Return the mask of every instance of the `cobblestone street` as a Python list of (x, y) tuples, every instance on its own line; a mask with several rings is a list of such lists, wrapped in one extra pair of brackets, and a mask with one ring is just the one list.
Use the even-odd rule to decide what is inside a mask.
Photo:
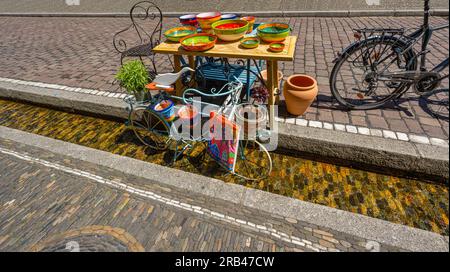
[[(367, 240), (340, 233), (288, 218), (279, 218), (243, 207), (228, 205), (217, 200), (198, 195), (187, 195), (179, 190), (160, 185), (156, 182), (126, 175), (103, 167), (57, 155), (42, 150), (0, 139), (0, 251), (61, 251), (70, 250), (75, 245), (82, 251), (264, 251), (366, 251)], [(399, 251), (389, 246), (381, 245), (381, 251)]]
[[(115, 74), (119, 66), (119, 57), (112, 45), (113, 34), (129, 25), (129, 18), (34, 18), (0, 17), (2, 42), (0, 46), (0, 77), (25, 80), (110, 91), (118, 91), (116, 86), (112, 86)], [(365, 17), (343, 18), (293, 18), (268, 18), (263, 21), (280, 21), (289, 23), (293, 28), (293, 34), (299, 37), (295, 61), (283, 63), (279, 66), (286, 77), (295, 73), (305, 73), (318, 78), (320, 92), (316, 101), (303, 117), (308, 120), (389, 130), (438, 138), (447, 140), (449, 135), (448, 120), (438, 119), (431, 115), (425, 103), (412, 91), (395, 105), (376, 110), (346, 112), (338, 109), (331, 97), (328, 80), (335, 54), (353, 40), (352, 27), (401, 27), (412, 28), (421, 25), (422, 17)], [(436, 64), (448, 55), (448, 30), (436, 33), (430, 44), (429, 65)], [(157, 63), (161, 73), (173, 70), (166, 56), (158, 56)], [(164, 29), (177, 25), (177, 18), (164, 18)], [(444, 18), (435, 17), (430, 21), (434, 25), (449, 22)], [(442, 85), (448, 87), (448, 79)]]

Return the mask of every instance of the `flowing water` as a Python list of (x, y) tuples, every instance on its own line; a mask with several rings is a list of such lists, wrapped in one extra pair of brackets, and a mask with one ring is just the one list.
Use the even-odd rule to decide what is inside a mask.
[[(234, 183), (310, 202), (340, 209), (443, 234), (449, 236), (449, 197), (448, 186), (434, 183), (384, 175), (275, 153), (271, 153), (274, 168), (270, 178), (257, 182), (246, 181), (226, 174), (216, 163), (210, 160), (198, 160), (204, 153), (202, 147), (198, 146), (190, 156), (185, 156), (171, 167), (220, 179), (225, 182)], [(44, 108), (10, 101), (0, 100), (0, 125), (49, 137), (161, 165), (167, 165), (173, 155), (170, 151), (158, 152), (144, 146), (136, 139), (132, 131), (127, 128), (124, 123)]]

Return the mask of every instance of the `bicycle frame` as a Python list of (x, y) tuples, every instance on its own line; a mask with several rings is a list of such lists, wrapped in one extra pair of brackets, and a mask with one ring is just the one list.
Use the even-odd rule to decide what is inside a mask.
[[(411, 34), (404, 37), (408, 40), (406, 48), (402, 48), (402, 51), (397, 53), (400, 55), (412, 49), (415, 45), (421, 41), (421, 51), (417, 53), (407, 66), (411, 65), (420, 56), (420, 62), (419, 73), (417, 70), (411, 71), (389, 73), (385, 74), (384, 72), (392, 63), (385, 67), (379, 74), (379, 81), (400, 82), (411, 84), (413, 84), (425, 76), (434, 76), (446, 69), (449, 65), (449, 58), (447, 58), (430, 70), (426, 70), (427, 58), (427, 53), (430, 53), (427, 49), (429, 43), (434, 32), (444, 29), (449, 28), (449, 24), (444, 24), (439, 26), (433, 27), (429, 25), (430, 11), (429, 0), (425, 0), (424, 17), (422, 26)], [(440, 81), (449, 76), (448, 74), (436, 78), (430, 83), (435, 83)], [(405, 88), (398, 91), (397, 92), (399, 96), (403, 95), (410, 88)]]
[[(408, 48), (408, 49), (418, 43), (420, 39), (422, 39), (421, 52), (419, 52), (419, 56), (421, 56), (420, 69), (422, 71), (426, 71), (427, 52), (427, 48), (433, 34), (433, 32), (448, 28), (449, 28), (449, 23), (434, 27), (430, 26), (429, 22), (430, 14), (430, 6), (429, 4), (430, 0), (425, 0), (424, 19), (422, 27), (416, 31), (406, 37), (414, 40)], [(449, 64), (449, 58), (446, 59), (432, 69), (431, 71), (439, 73), (445, 69)]]

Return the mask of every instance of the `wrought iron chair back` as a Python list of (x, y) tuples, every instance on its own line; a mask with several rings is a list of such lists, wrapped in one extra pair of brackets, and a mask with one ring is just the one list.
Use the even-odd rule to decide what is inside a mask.
[[(161, 42), (162, 34), (162, 23), (163, 17), (161, 9), (151, 1), (142, 1), (137, 3), (131, 8), (130, 13), (131, 24), (128, 27), (114, 35), (113, 42), (114, 47), (121, 55), (121, 64), (123, 64), (123, 60), (128, 57), (137, 57), (143, 62), (143, 57), (149, 57), (155, 73), (157, 72), (154, 53), (152, 52), (152, 48), (156, 46)], [(130, 39), (126, 36), (132, 30), (138, 38)]]

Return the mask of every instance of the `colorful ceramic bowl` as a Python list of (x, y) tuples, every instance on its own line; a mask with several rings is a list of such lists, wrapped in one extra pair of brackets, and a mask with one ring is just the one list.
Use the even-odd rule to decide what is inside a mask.
[(260, 42), (258, 38), (254, 37), (250, 37), (242, 39), (240, 43), (242, 47), (247, 48), (245, 49), (250, 49), (257, 48), (259, 46)]
[(214, 32), (218, 37), (220, 39), (224, 41), (236, 41), (241, 39), (246, 33), (247, 32), (249, 23), (247, 21), (241, 20), (222, 20), (212, 24), (212, 28)]
[(239, 17), (235, 14), (224, 14), (221, 16), (221, 20), (233, 20), (238, 18)]
[(197, 28), (192, 26), (184, 26), (180, 27), (176, 27), (168, 30), (164, 33), (164, 35), (168, 40), (175, 42), (178, 42), (183, 38), (187, 36), (192, 35), (197, 33)]
[(188, 15), (184, 15), (180, 17), (179, 18), (181, 24), (184, 25), (196, 26), (198, 24), (197, 19), (195, 14), (190, 14)]
[(272, 23), (268, 24), (263, 24), (259, 26), (257, 30), (258, 34), (258, 35), (263, 41), (271, 43), (274, 42), (280, 42), (285, 40), (289, 35), (291, 30), (289, 26), (290, 25), (279, 23)]
[(270, 51), (275, 52), (282, 52), (285, 48), (285, 44), (282, 42), (274, 42), (269, 45), (269, 47)]
[(214, 46), (217, 41), (217, 37), (211, 34), (201, 33), (197, 34), (196, 34), (188, 36), (184, 38), (180, 41), (181, 45), (185, 50), (190, 51), (195, 51), (199, 52), (208, 50), (214, 47)]
[(221, 19), (221, 13), (219, 12), (207, 12), (205, 13), (201, 13), (196, 16), (197, 20), (199, 24), (203, 31), (204, 30), (210, 29), (212, 28), (211, 25)]
[(248, 29), (247, 33), (251, 33), (253, 30), (253, 29), (255, 22), (256, 18), (253, 16), (245, 16), (247, 17), (242, 17), (241, 20), (245, 20), (245, 21), (249, 22), (249, 29)]

